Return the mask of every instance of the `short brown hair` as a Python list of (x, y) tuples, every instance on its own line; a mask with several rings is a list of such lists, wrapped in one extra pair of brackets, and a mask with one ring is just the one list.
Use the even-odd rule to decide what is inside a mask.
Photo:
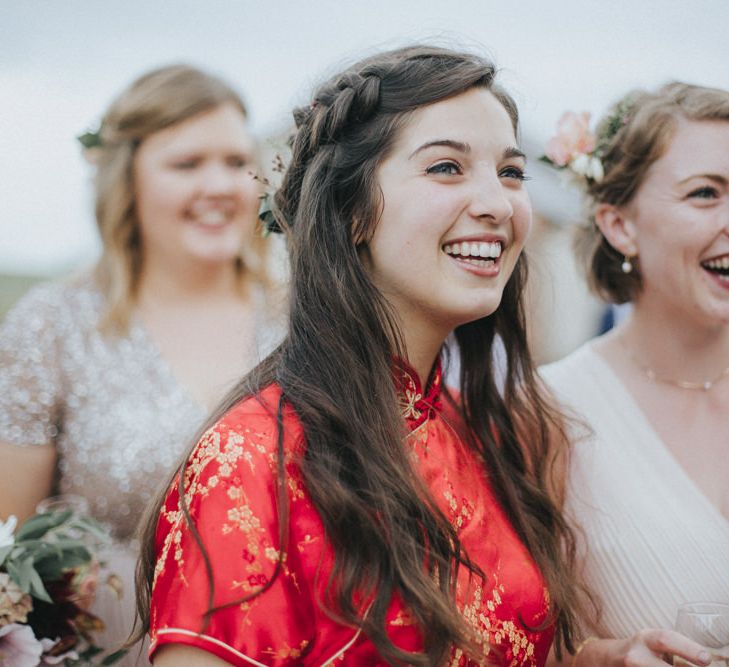
[(624, 257), (609, 244), (595, 223), (594, 212), (598, 205), (604, 203), (620, 206), (628, 204), (636, 194), (650, 166), (665, 153), (674, 135), (677, 120), (681, 118), (694, 121), (717, 120), (729, 120), (729, 91), (672, 81), (654, 92), (639, 90), (630, 92), (618, 101), (598, 125), (597, 131), (605, 177), (599, 182), (587, 181), (589, 215), (585, 225), (580, 228), (576, 242), (578, 257), (584, 264), (590, 286), (597, 294), (613, 304), (632, 301), (641, 289), (642, 284), (639, 266), (634, 259), (634, 270), (626, 274), (620, 269)]

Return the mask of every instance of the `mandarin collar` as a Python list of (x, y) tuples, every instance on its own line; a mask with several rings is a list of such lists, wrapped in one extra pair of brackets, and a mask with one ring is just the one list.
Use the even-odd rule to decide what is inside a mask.
[(429, 379), (426, 389), (424, 391), (417, 373), (404, 359), (395, 358), (393, 366), (393, 371), (401, 416), (405, 419), (410, 430), (413, 430), (425, 422), (437, 412), (441, 410), (442, 367), (440, 357), (436, 362)]

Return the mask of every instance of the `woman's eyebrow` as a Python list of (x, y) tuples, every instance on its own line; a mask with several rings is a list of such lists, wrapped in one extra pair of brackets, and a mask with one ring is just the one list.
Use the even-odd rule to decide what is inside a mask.
[[(416, 155), (426, 149), (436, 146), (443, 146), (452, 148), (460, 152), (465, 153), (471, 152), (471, 146), (466, 143), (449, 139), (440, 139), (427, 142), (418, 147), (409, 157), (410, 160)], [(504, 150), (502, 159), (519, 158), (526, 160), (526, 154), (517, 147), (511, 146)]]
[(521, 158), (525, 160), (527, 159), (525, 153), (518, 148), (513, 146), (509, 147), (504, 151), (503, 156), (504, 159), (515, 158)]
[(679, 181), (678, 185), (682, 185), (693, 179), (697, 179), (704, 178), (712, 181), (717, 183), (721, 185), (727, 185), (727, 179), (721, 175), (706, 173), (700, 174), (693, 174)]
[(425, 143), (420, 146), (410, 155), (408, 159), (412, 159), (418, 153), (431, 147), (438, 146), (443, 146), (452, 148), (463, 153), (468, 153), (472, 150), (469, 144), (454, 140), (448, 139), (437, 139), (439, 140), (430, 141)]

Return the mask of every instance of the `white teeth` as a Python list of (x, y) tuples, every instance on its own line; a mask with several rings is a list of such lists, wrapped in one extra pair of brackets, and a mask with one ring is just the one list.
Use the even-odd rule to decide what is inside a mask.
[(720, 258), (713, 259), (703, 263), (708, 268), (720, 270), (729, 270), (729, 254)]
[(195, 222), (207, 226), (217, 226), (227, 223), (228, 217), (224, 212), (217, 210), (213, 211), (208, 211), (194, 216)]
[(466, 242), (447, 244), (443, 247), (444, 252), (450, 255), (457, 255), (466, 258), (470, 257), (479, 258), (496, 259), (500, 257), (502, 250), (501, 242)]

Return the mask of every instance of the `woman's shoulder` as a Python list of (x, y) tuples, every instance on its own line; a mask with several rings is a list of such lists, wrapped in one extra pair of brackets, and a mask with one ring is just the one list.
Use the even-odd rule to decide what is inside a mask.
[(223, 414), (214, 427), (219, 430), (231, 431), (243, 433), (255, 433), (263, 438), (278, 435), (279, 423), (288, 431), (294, 430), (300, 431), (299, 421), (290, 405), (286, 403), (281, 387), (277, 383), (272, 383), (256, 392), (243, 398)]
[[(318, 549), (324, 542), (318, 518), (306, 495), (290, 451), (297, 439), (298, 423), (291, 410), (283, 405), (281, 389), (274, 384), (238, 402), (203, 434), (186, 465), (182, 485), (177, 478), (169, 490), (158, 519), (156, 538), (156, 559), (150, 623), (153, 652), (164, 643), (190, 643), (240, 665), (244, 655), (246, 664), (269, 664), (274, 646), (288, 657), (315, 637), (315, 605), (302, 583), (309, 575), (301, 561), (302, 549)], [(282, 532), (283, 520), (298, 530), (307, 525), (305, 540), (287, 545), (290, 529)], [(282, 476), (277, 438), (283, 425), (285, 471)], [(312, 557), (312, 573), (320, 561), (318, 551)]]
[(70, 318), (77, 322), (92, 313), (96, 315), (101, 310), (102, 296), (91, 275), (84, 273), (60, 279), (44, 281), (33, 286), (11, 307), (6, 316), (7, 322), (22, 321), (25, 327), (45, 327), (48, 323), (55, 324)]
[(566, 384), (571, 385), (577, 380), (592, 372), (599, 366), (597, 355), (594, 349), (594, 339), (585, 343), (561, 359), (552, 362), (538, 367), (539, 376), (549, 385), (554, 388), (559, 388)]
[[(203, 433), (188, 457), (181, 478), (178, 474), (168, 489), (159, 519), (157, 535), (159, 561), (164, 562), (169, 555), (170, 535), (186, 529), (182, 516), (181, 493), (192, 520), (211, 548), (218, 549), (235, 541), (234, 534), (244, 541), (253, 540), (268, 544), (272, 536), (277, 534), (280, 463), (284, 464), (288, 491), (293, 502), (302, 497), (303, 488), (298, 475), (297, 460), (293, 452), (300, 440), (298, 423), (290, 409), (284, 411), (279, 420), (279, 403), (282, 395), (281, 388), (273, 384), (250, 396), (244, 397)], [(279, 450), (279, 434), (283, 437), (284, 454), (282, 461)], [(221, 530), (226, 539), (221, 543)]]
[(206, 467), (210, 471), (221, 467), (226, 471), (230, 468), (239, 468), (258, 475), (265, 471), (271, 472), (275, 478), (279, 451), (280, 436), (287, 459), (302, 445), (302, 429), (293, 409), (283, 401), (282, 389), (274, 383), (253, 394), (242, 399), (227, 411), (208, 429), (201, 436), (189, 459), (193, 470), (201, 471)]

